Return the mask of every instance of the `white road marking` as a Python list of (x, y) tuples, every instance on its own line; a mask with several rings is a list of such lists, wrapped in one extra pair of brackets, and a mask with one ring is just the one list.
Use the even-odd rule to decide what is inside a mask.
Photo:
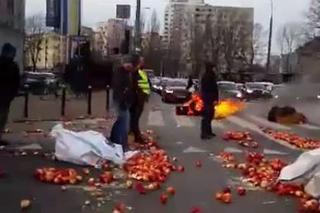
[(231, 147), (228, 147), (224, 149), (225, 152), (234, 153), (234, 154), (239, 153), (243, 153), (243, 150)]
[(177, 123), (177, 127), (194, 127), (195, 125), (193, 121), (192, 121), (190, 117), (184, 116), (180, 116), (174, 115), (174, 117)]
[(299, 127), (311, 130), (320, 130), (320, 126), (316, 126), (309, 124), (302, 124), (297, 126)]
[(161, 111), (149, 111), (148, 118), (148, 126), (156, 126), (161, 127), (165, 126), (162, 113)]
[(221, 129), (225, 129), (225, 126), (222, 121), (213, 120), (212, 123), (213, 130), (215, 127)]
[(205, 153), (208, 151), (195, 147), (191, 146), (189, 147), (182, 152), (184, 153)]
[(288, 153), (282, 152), (276, 150), (264, 149), (264, 152), (262, 152), (266, 155), (288, 155)]
[(42, 150), (43, 148), (38, 144), (34, 143), (34, 144), (19, 146), (15, 147), (15, 149), (20, 150)]
[(249, 115), (249, 118), (256, 122), (257, 122), (263, 125), (263, 127), (268, 127), (273, 129), (284, 130), (291, 130), (291, 128), (287, 126), (283, 125), (268, 121), (267, 119), (263, 118), (253, 115)]

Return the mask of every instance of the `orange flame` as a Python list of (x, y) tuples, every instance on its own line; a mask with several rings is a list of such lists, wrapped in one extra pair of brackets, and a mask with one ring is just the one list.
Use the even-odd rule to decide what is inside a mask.
[[(223, 119), (227, 117), (231, 116), (241, 111), (245, 108), (245, 103), (241, 101), (232, 100), (230, 99), (226, 99), (228, 100), (223, 100), (218, 103), (219, 104), (215, 106), (215, 119)], [(188, 115), (193, 116), (191, 115), (196, 115), (201, 114), (202, 111), (204, 106), (203, 102), (200, 95), (196, 93), (194, 93), (191, 98), (188, 102), (184, 104), (184, 106), (188, 106)]]

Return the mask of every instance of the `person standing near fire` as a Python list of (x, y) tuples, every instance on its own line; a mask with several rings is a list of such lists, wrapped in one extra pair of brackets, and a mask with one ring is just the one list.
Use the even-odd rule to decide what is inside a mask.
[(216, 69), (216, 65), (211, 63), (207, 63), (205, 67), (205, 71), (201, 78), (201, 86), (200, 90), (202, 99), (203, 100), (204, 106), (202, 117), (201, 128), (201, 139), (204, 140), (208, 140), (216, 136), (212, 131), (212, 127), (211, 124), (213, 117), (214, 119), (215, 112), (214, 105), (218, 102), (219, 98), (219, 94), (216, 75), (215, 73)]
[(147, 74), (144, 70), (145, 65), (144, 58), (140, 56), (140, 62), (138, 68), (138, 69), (133, 75), (133, 79), (134, 83), (136, 86), (135, 99), (130, 109), (130, 132), (134, 134), (135, 142), (138, 143), (144, 143), (144, 140), (141, 133), (139, 125), (140, 118), (143, 112), (145, 103), (146, 103), (151, 93), (150, 84), (149, 79)]

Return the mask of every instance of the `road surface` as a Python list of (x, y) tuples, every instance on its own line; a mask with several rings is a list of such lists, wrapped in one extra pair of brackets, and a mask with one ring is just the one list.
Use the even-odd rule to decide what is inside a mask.
[[(84, 207), (84, 201), (92, 199), (82, 187), (68, 189), (66, 192), (62, 192), (59, 186), (49, 185), (40, 183), (33, 179), (32, 174), (35, 168), (45, 166), (72, 167), (79, 168), (79, 167), (54, 161), (40, 156), (15, 156), (11, 153), (0, 151), (0, 167), (9, 173), (6, 178), (0, 179), (0, 198), (1, 213), (11, 213), (20, 212), (19, 204), (21, 199), (32, 199), (33, 203), (31, 208), (27, 212), (41, 213), (88, 212), (110, 212), (115, 202), (123, 202), (133, 208), (128, 212), (141, 213), (188, 213), (194, 207), (199, 207), (204, 212), (235, 213), (233, 212), (261, 213), (274, 212), (272, 213), (298, 212), (297, 203), (293, 200), (262, 191), (249, 191), (246, 197), (240, 197), (234, 196), (233, 203), (229, 205), (224, 205), (214, 200), (214, 194), (227, 185), (232, 185), (236, 186), (240, 184), (239, 174), (221, 167), (221, 163), (217, 161), (215, 156), (222, 151), (232, 152), (239, 158), (243, 157), (245, 149), (234, 144), (223, 141), (221, 137), (224, 132), (230, 130), (248, 130), (259, 143), (259, 151), (263, 152), (267, 157), (275, 157), (289, 161), (293, 161), (301, 152), (282, 145), (275, 141), (269, 139), (259, 131), (259, 126), (270, 127), (274, 129), (294, 132), (304, 136), (309, 136), (320, 138), (320, 125), (313, 123), (309, 125), (285, 126), (268, 122), (266, 118), (266, 114), (271, 104), (257, 102), (248, 104), (246, 110), (239, 114), (222, 121), (213, 121), (214, 131), (218, 134), (216, 138), (209, 141), (201, 141), (199, 136), (200, 132), (200, 118), (196, 117), (175, 116), (175, 105), (162, 104), (160, 98), (154, 94), (150, 100), (141, 121), (143, 129), (153, 129), (159, 137), (158, 141), (162, 148), (166, 150), (171, 157), (177, 157), (180, 164), (185, 166), (185, 173), (173, 173), (164, 186), (174, 186), (177, 192), (175, 197), (169, 200), (168, 205), (162, 205), (159, 200), (161, 190), (145, 195), (139, 195), (135, 190), (119, 189), (105, 189), (110, 198), (106, 203), (99, 207), (95, 204)], [(11, 124), (14, 132), (6, 136), (12, 143), (12, 150), (22, 149), (31, 144), (41, 152), (54, 152), (54, 142), (45, 138), (26, 138), (19, 133), (25, 128), (42, 128), (48, 131), (55, 123), (45, 122), (28, 125)], [(203, 168), (195, 168), (195, 160), (202, 160)], [(106, 133), (110, 130), (106, 128)]]

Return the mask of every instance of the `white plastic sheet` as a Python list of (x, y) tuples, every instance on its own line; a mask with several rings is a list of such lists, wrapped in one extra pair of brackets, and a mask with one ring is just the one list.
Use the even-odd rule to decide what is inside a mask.
[(305, 191), (314, 197), (319, 198), (320, 196), (320, 149), (316, 149), (311, 151), (306, 152), (300, 155), (294, 163), (283, 168), (281, 172), (279, 177), (279, 181), (290, 181), (297, 182), (305, 184)]
[(80, 165), (88, 165), (93, 166), (98, 168), (101, 167), (104, 161), (107, 160), (113, 161), (115, 163), (120, 165), (124, 163), (126, 159), (126, 156), (132, 156), (134, 153), (127, 153), (125, 156), (121, 145), (110, 143), (101, 133), (93, 131), (75, 132), (63, 128), (62, 124), (59, 124), (52, 128), (51, 135), (56, 139), (55, 150), (55, 155), (58, 160), (64, 161)]

